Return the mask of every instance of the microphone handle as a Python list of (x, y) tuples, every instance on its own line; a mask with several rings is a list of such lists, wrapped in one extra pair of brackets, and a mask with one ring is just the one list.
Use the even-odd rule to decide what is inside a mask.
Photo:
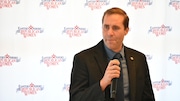
[(110, 98), (115, 98), (116, 97), (117, 87), (118, 79), (116, 78), (115, 77), (112, 81), (111, 85), (110, 86)]

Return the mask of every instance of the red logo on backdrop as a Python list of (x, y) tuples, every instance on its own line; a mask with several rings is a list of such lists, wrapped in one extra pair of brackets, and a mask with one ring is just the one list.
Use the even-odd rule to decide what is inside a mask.
[(180, 0), (170, 0), (169, 5), (170, 5), (176, 9), (174, 10), (180, 10)]
[(154, 87), (157, 91), (161, 90), (166, 89), (167, 86), (171, 86), (172, 84), (172, 82), (171, 81), (162, 79), (161, 81), (156, 81), (152, 83), (153, 89)]
[(25, 37), (23, 38), (30, 37), (36, 37), (37, 34), (42, 33), (43, 33), (44, 30), (41, 28), (36, 28), (31, 25), (28, 27), (18, 27), (18, 31), (17, 29), (16, 34), (19, 33)]
[(146, 5), (147, 6), (152, 5), (153, 1), (151, 0), (129, 0), (128, 4), (126, 5), (131, 5), (132, 6), (136, 9), (144, 9)]
[(0, 0), (0, 8), (6, 8), (4, 7), (9, 8), (11, 8), (13, 5), (21, 3), (20, 2), (20, 0)]
[(64, 84), (64, 86), (62, 90), (65, 91), (69, 91), (70, 84)]
[(37, 94), (38, 91), (41, 91), (45, 88), (41, 85), (36, 85), (32, 83), (29, 85), (19, 85), (16, 91), (16, 92), (20, 92), (19, 91), (23, 93), (25, 93), (23, 94), (27, 96), (28, 95), (33, 95)]
[(64, 27), (64, 31), (63, 29), (62, 33), (66, 33), (69, 37), (74, 37), (72, 36), (78, 37), (83, 36), (81, 35), (88, 32), (88, 29), (84, 28), (80, 28), (80, 27), (76, 25), (73, 29), (73, 27), (69, 27), (69, 28)]
[(12, 66), (12, 64), (16, 62), (20, 62), (21, 59), (17, 57), (11, 56), (7, 54), (4, 56), (0, 56), (0, 67), (5, 66)]
[(176, 64), (180, 63), (180, 54), (170, 54), (169, 59), (170, 61), (170, 59), (176, 63), (174, 64)]
[(103, 7), (101, 6), (109, 5), (110, 1), (108, 0), (86, 0), (85, 6), (89, 6), (87, 7), (91, 8), (91, 10), (97, 9), (101, 9)]
[(41, 59), (40, 63), (43, 63), (47, 65), (48, 67), (52, 65), (57, 65), (61, 62), (63, 62), (67, 59), (63, 56), (57, 56), (53, 54), (54, 55), (50, 56), (42, 57), (42, 61)]
[(66, 0), (41, 0), (40, 7), (42, 5), (48, 9), (52, 8), (53, 9), (57, 8), (61, 5), (65, 5), (66, 4)]
[(172, 31), (172, 27), (168, 26), (165, 26), (164, 24), (159, 27), (150, 27), (149, 31), (148, 32), (148, 33), (152, 33), (151, 32), (157, 36), (164, 35), (166, 35), (166, 33)]

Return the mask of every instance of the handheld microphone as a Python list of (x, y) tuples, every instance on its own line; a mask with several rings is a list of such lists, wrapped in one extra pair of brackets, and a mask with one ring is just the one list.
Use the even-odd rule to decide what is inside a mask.
[(117, 85), (118, 79), (116, 78), (115, 77), (112, 81), (110, 88), (110, 98), (115, 98), (116, 96), (117, 89)]
[[(113, 77), (112, 82), (110, 86), (110, 98), (116, 98), (117, 87), (118, 79), (119, 78), (114, 78)], [(114, 59), (118, 59), (118, 60), (122, 59), (122, 57), (120, 53), (118, 53), (112, 58)]]

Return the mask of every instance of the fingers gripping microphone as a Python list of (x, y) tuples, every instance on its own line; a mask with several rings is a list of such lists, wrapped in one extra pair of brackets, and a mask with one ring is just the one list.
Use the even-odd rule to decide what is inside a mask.
[[(116, 98), (117, 87), (118, 79), (119, 78), (114, 78), (113, 77), (112, 82), (110, 86), (110, 98)], [(118, 53), (112, 58), (114, 59), (118, 59), (118, 60), (122, 59), (122, 57), (120, 53)]]

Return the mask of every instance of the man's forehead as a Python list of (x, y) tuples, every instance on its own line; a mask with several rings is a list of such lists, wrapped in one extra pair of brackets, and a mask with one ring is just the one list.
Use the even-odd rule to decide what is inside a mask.
[(121, 22), (114, 22), (108, 21), (104, 21), (103, 24), (105, 26), (120, 26), (124, 24)]
[(124, 17), (120, 15), (116, 14), (117, 15), (108, 15), (104, 17), (104, 21), (102, 22), (107, 23), (123, 23), (124, 19)]

